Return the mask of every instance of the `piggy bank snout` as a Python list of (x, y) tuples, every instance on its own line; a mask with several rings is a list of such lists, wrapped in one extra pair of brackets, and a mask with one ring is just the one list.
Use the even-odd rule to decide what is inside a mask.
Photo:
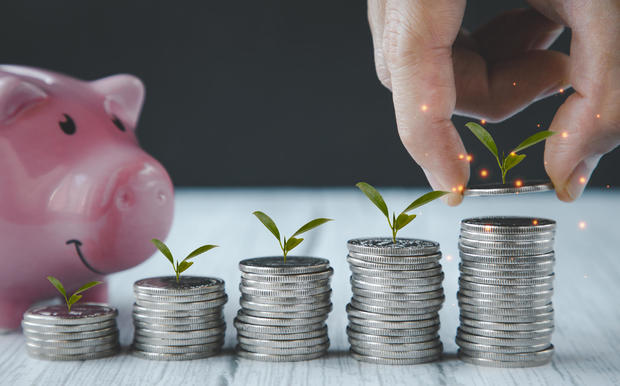
[[(142, 161), (135, 164), (127, 166), (123, 174), (127, 173), (128, 177), (125, 182), (119, 183), (116, 187), (113, 199), (113, 204), (119, 211), (124, 212), (135, 210), (155, 210), (162, 209), (171, 204), (171, 200), (173, 200), (173, 190), (169, 178), (166, 173), (160, 165), (152, 161)], [(140, 214), (148, 216), (148, 212)]]

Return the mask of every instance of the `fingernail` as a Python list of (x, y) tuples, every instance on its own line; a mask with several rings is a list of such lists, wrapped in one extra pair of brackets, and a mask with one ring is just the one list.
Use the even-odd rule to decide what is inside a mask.
[(597, 155), (585, 159), (579, 163), (570, 176), (564, 190), (569, 201), (574, 201), (582, 194), (590, 178), (591, 174), (597, 165), (601, 157)]

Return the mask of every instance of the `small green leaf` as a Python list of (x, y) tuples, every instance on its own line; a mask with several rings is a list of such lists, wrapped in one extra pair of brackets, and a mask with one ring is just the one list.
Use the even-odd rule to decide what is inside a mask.
[(102, 284), (103, 283), (99, 281), (92, 281), (88, 283), (87, 283), (78, 289), (74, 294), (75, 295), (83, 292), (97, 285)]
[(159, 250), (173, 265), (174, 267), (174, 260), (172, 254), (169, 249), (164, 243), (157, 239), (152, 239), (151, 241)]
[(504, 174), (509, 170), (519, 164), (526, 156), (525, 154), (521, 154), (509, 153), (509, 154), (504, 160), (503, 168), (503, 172)]
[(380, 210), (389, 220), (389, 215), (387, 206), (384, 200), (377, 190), (369, 184), (365, 182), (358, 182), (356, 185)]
[(275, 236), (278, 241), (280, 241), (280, 234), (278, 229), (275, 223), (269, 216), (264, 213), (260, 211), (255, 211), (253, 213), (266, 228)]
[(327, 222), (332, 221), (334, 221), (332, 219), (324, 218), (319, 218), (312, 220), (307, 223), (301, 227), (291, 236), (292, 238), (315, 228)]
[(291, 237), (291, 238), (287, 240), (284, 247), (287, 252), (287, 253), (293, 249), (297, 246), (304, 240), (303, 238), (299, 238)]
[(62, 284), (59, 280), (54, 277), (50, 276), (47, 276), (48, 281), (50, 281), (53, 286), (66, 298), (66, 292), (63, 285)]
[(77, 302), (82, 298), (82, 295), (77, 294), (73, 294), (67, 301), (67, 305), (70, 311), (71, 306)]
[(433, 191), (425, 194), (417, 199), (408, 206), (403, 212), (404, 213), (408, 212), (412, 210), (428, 203), (449, 193), (445, 191)]
[(212, 249), (218, 247), (217, 245), (203, 245), (192, 252), (184, 259), (182, 260), (185, 261), (191, 259)]
[(526, 139), (516, 147), (513, 151), (514, 153), (521, 151), (542, 141), (555, 134), (555, 132), (549, 130), (545, 130), (536, 133)]
[(493, 138), (489, 132), (485, 128), (478, 124), (474, 122), (470, 122), (465, 125), (492, 153), (495, 157), (499, 160), (498, 152), (496, 144)]
[(193, 265), (193, 262), (183, 260), (178, 266), (178, 273), (182, 273), (183, 272)]
[(400, 230), (401, 229), (411, 222), (412, 220), (416, 218), (416, 215), (409, 215), (405, 213), (401, 213), (396, 219), (395, 222), (395, 226), (396, 230)]

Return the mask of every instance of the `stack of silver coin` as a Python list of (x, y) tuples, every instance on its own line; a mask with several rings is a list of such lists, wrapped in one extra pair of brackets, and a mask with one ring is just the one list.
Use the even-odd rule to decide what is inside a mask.
[(239, 265), (241, 271), (240, 302), (241, 307), (234, 322), (238, 335), (238, 354), (245, 358), (267, 361), (300, 361), (318, 358), (325, 354), (330, 346), (326, 323), (329, 313), (332, 309), (330, 280), (333, 272), (328, 260), (320, 258), (300, 257), (288, 257), (285, 263), (282, 257), (265, 257), (242, 260)]
[(389, 238), (350, 239), (347, 244), (349, 252), (347, 259), (352, 272), (351, 281), (353, 296), (347, 307), (349, 323), (347, 330), (352, 356), (358, 360), (381, 364), (415, 364), (435, 361), (441, 357), (443, 347), (438, 334), (440, 325), (438, 313), (442, 306), (445, 298), (442, 283), (444, 276), (440, 262), (441, 254), (438, 243), (432, 241), (400, 238), (394, 242)]
[(552, 300), (554, 275), (553, 270), (555, 260), (553, 248), (556, 224), (553, 220), (523, 217), (482, 217), (462, 220), (459, 247), (461, 260), (458, 297), (461, 322), (457, 332), (456, 342), (459, 347), (458, 355), (465, 362), (486, 366), (501, 367), (530, 367), (550, 363), (554, 350), (551, 340), (554, 324)]
[(133, 345), (133, 353), (139, 357), (158, 360), (188, 360), (208, 357), (220, 353), (224, 340), (226, 326), (222, 311), (227, 299), (224, 281), (217, 278), (182, 276), (177, 284), (175, 276), (143, 279), (134, 283), (134, 292), (136, 299), (133, 308), (133, 318), (135, 330)]
[(64, 305), (41, 307), (34, 307), (25, 312), (22, 323), (23, 332), (26, 340), (26, 347), (29, 355), (38, 359), (55, 360), (83, 360), (103, 358), (118, 353), (120, 349), (119, 340), (119, 333), (116, 322), (117, 310), (104, 304), (92, 303), (80, 303), (72, 306), (71, 311)]

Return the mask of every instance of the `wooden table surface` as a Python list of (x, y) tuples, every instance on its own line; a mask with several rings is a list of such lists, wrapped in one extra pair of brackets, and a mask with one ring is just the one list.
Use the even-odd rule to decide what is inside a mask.
[[(620, 384), (620, 197), (620, 191), (611, 189), (588, 190), (580, 200), (571, 204), (561, 203), (551, 193), (489, 198), (467, 198), (460, 207), (450, 208), (437, 201), (420, 209), (419, 216), (399, 235), (440, 241), (444, 257), (446, 303), (441, 312), (441, 335), (445, 350), (444, 358), (437, 363), (409, 366), (382, 366), (357, 362), (348, 355), (345, 306), (350, 299), (349, 270), (346, 260), (346, 240), (355, 237), (388, 235), (389, 230), (379, 211), (356, 188), (338, 189), (178, 189), (176, 197), (176, 213), (172, 229), (167, 241), (173, 252), (185, 254), (199, 244), (214, 243), (222, 246), (198, 259), (189, 274), (222, 277), (230, 300), (224, 309), (228, 325), (224, 354), (207, 359), (181, 362), (144, 361), (125, 352), (112, 358), (81, 362), (48, 362), (28, 358), (20, 331), (0, 336), (0, 385), (144, 385), (295, 385), (318, 384), (342, 386), (351, 384), (360, 385), (518, 385), (533, 384), (556, 385), (597, 385)], [(457, 239), (460, 219), (481, 215), (525, 215), (555, 219), (558, 223), (556, 242), (556, 283), (554, 299), (556, 329), (553, 337), (556, 353), (552, 363), (543, 367), (527, 369), (494, 369), (465, 364), (457, 359), (454, 339), (458, 321), (456, 298), (458, 271)], [(284, 234), (290, 234), (311, 217), (330, 217), (337, 220), (308, 234), (304, 243), (294, 252), (328, 258), (336, 271), (332, 281), (334, 309), (328, 320), (331, 348), (326, 358), (300, 363), (266, 363), (237, 358), (232, 350), (237, 339), (232, 320), (238, 309), (239, 261), (244, 258), (279, 254), (276, 240), (250, 213), (260, 209), (272, 216)], [(131, 342), (133, 331), (131, 323), (132, 283), (138, 279), (170, 273), (169, 263), (162, 256), (155, 256), (135, 268), (110, 276), (110, 304), (118, 307), (122, 343), (125, 347)], [(423, 191), (409, 189), (382, 189), (389, 207), (402, 209)]]

